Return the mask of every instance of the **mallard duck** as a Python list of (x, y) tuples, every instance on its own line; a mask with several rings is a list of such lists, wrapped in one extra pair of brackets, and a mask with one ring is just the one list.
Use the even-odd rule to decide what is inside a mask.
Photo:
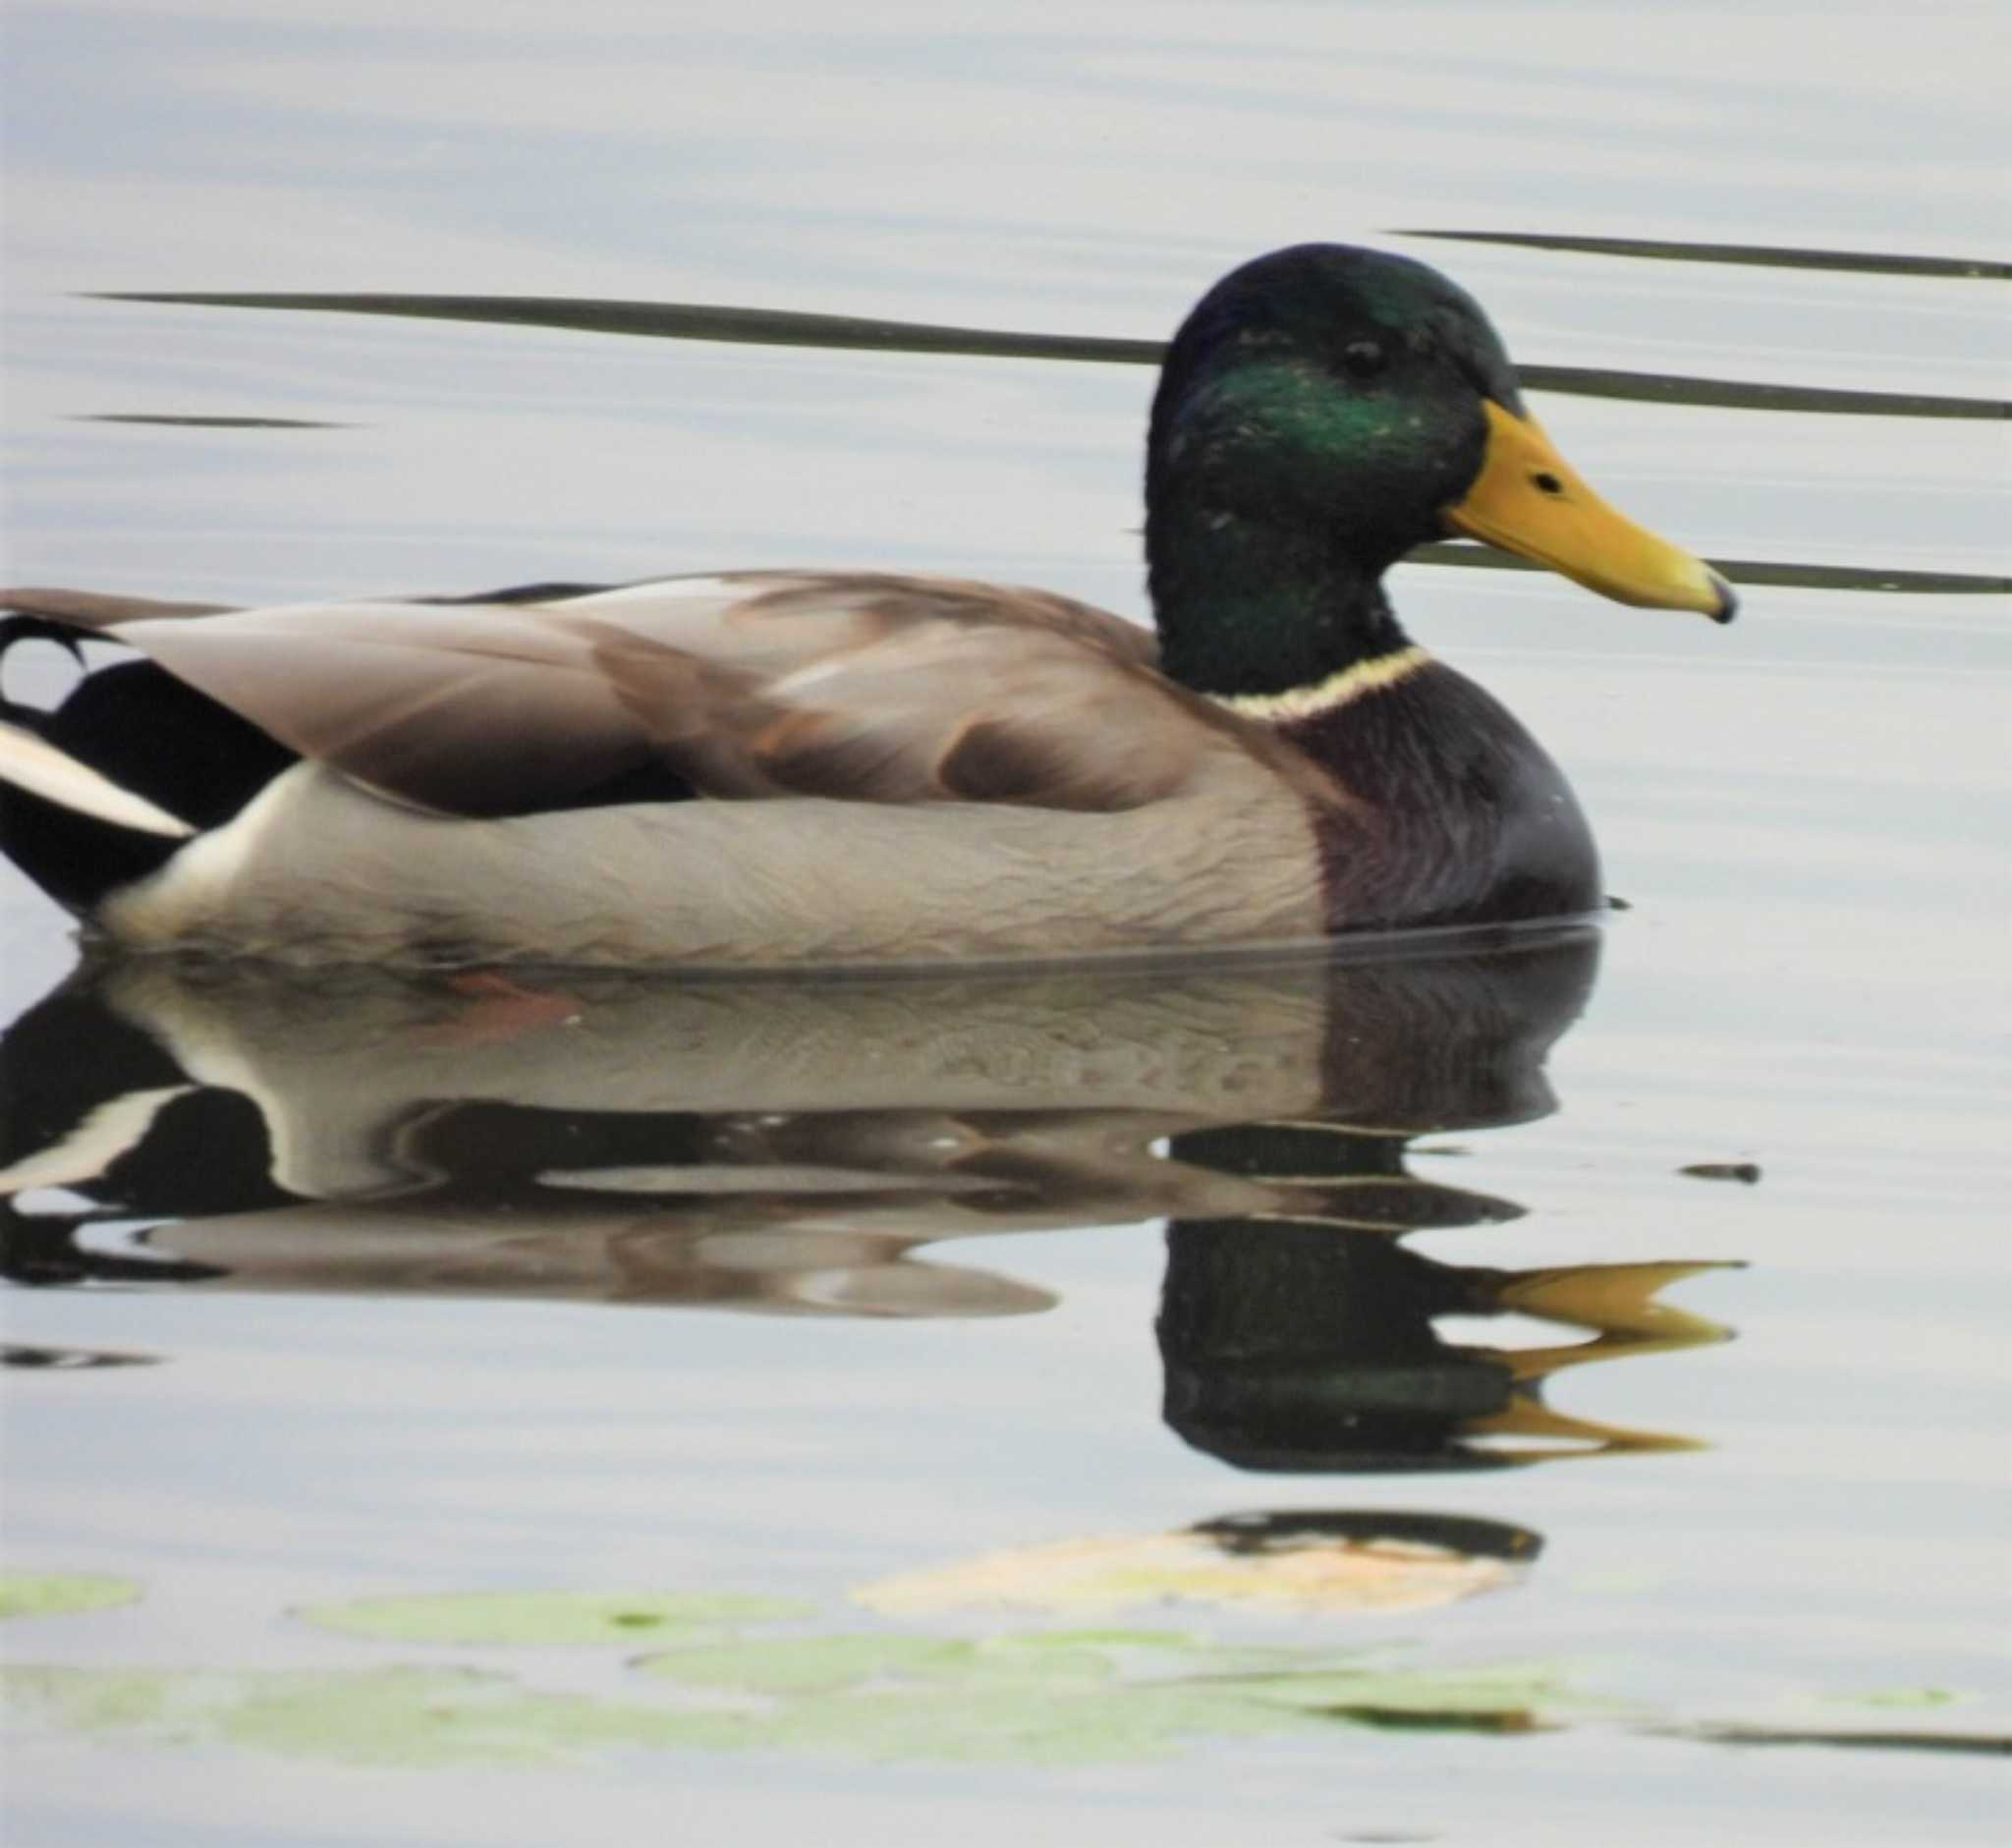
[(13, 592), (11, 635), (98, 633), (141, 656), (88, 673), (55, 712), (6, 709), (7, 850), (51, 894), (121, 944), (288, 958), (441, 963), (868, 965), (1249, 944), (1403, 927), (1508, 923), (1588, 913), (1601, 898), (1592, 835), (1561, 772), (1504, 706), (1405, 635), (1380, 580), (1413, 545), (1454, 532), (1507, 546), (1619, 601), (1732, 617), (1735, 597), (1716, 573), (1607, 508), (1563, 460), (1525, 407), (1503, 343), (1467, 293), (1419, 261), (1350, 247), (1306, 244), (1244, 264), (1201, 299), (1166, 353), (1147, 438), (1146, 550), (1157, 634), (1045, 591), (935, 578), (795, 570), (223, 612), (56, 591)]

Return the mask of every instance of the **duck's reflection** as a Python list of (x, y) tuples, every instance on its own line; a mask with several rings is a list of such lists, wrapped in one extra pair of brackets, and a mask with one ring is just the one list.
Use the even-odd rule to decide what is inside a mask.
[[(1169, 1258), (1160, 1320), (1168, 1424), (1190, 1442), (1245, 1470), (1477, 1468), (1576, 1449), (1681, 1443), (1559, 1418), (1541, 1405), (1539, 1383), (1554, 1368), (1713, 1338), (1719, 1330), (1653, 1301), (1689, 1265), (1591, 1265), (1523, 1273), (1447, 1264), (1406, 1248), (1404, 1234), (1514, 1218), (1518, 1206), (1415, 1177), (1404, 1164), (1411, 1137), (1528, 1121), (1553, 1107), (1541, 1062), (1591, 991), (1597, 937), (1574, 930), (1436, 948), (1360, 946), (1345, 957), (821, 980), (405, 976), (129, 960), (86, 970), (17, 1024), (4, 1043), (7, 1273), (22, 1282), (133, 1277), (196, 1287), (569, 1298), (826, 1315), (974, 1316), (1034, 1313), (1054, 1301), (1045, 1290), (944, 1258), (956, 1238), (1166, 1218)], [(1552, 1347), (1507, 1349), (1444, 1337), (1434, 1319), (1514, 1312), (1593, 1334)]]

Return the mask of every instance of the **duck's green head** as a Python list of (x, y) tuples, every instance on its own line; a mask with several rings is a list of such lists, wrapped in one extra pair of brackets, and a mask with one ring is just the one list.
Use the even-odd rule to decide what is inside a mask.
[(1524, 405), (1503, 344), (1472, 297), (1425, 263), (1342, 245), (1303, 245), (1257, 259), (1226, 276), (1196, 307), (1170, 346), (1153, 408), (1147, 459), (1147, 548), (1155, 596), (1171, 645), (1180, 642), (1184, 613), (1254, 596), (1368, 600), (1387, 623), (1374, 581), (1417, 543), (1467, 532), (1523, 554), (1622, 602), (1695, 610), (1727, 621), (1736, 607), (1729, 588), (1709, 568), (1608, 508), (1558, 454)]

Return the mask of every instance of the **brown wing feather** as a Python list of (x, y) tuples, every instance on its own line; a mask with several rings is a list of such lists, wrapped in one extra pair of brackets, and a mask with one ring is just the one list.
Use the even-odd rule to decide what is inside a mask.
[(727, 612), (727, 627), (751, 633), (792, 618), (843, 609), (879, 625), (882, 634), (923, 621), (941, 621), (984, 628), (1039, 629), (1068, 637), (1137, 665), (1157, 665), (1158, 640), (1151, 631), (1099, 609), (1037, 588), (944, 578), (865, 573), (749, 573), (724, 580), (762, 588)]
[(876, 803), (987, 802), (1085, 811), (1135, 809), (1181, 789), (1206, 755), (1233, 743), (1325, 800), (1336, 792), (1306, 760), (1263, 731), (1159, 679), (1153, 636), (1114, 616), (1042, 592), (951, 580), (848, 574), (746, 573), (713, 580), (673, 580), (537, 604), (339, 604), (121, 623), (114, 633), (297, 750), (389, 795), (445, 812), (487, 816), (557, 805), (654, 758), (704, 795), (740, 799), (808, 795)]
[(1187, 780), (1208, 736), (1155, 677), (1062, 629), (921, 614), (867, 643), (772, 677), (729, 670), (695, 676), (689, 657), (633, 641), (607, 643), (599, 658), (608, 679), (670, 764), (707, 793), (739, 796), (799, 794), (886, 803), (986, 801), (1089, 811), (1129, 809), (1164, 797)]
[(360, 603), (249, 612), (195, 621), (145, 621), (118, 626), (116, 637), (147, 652), (173, 674), (249, 718), (304, 756), (325, 760), (377, 791), (447, 812), (490, 816), (562, 802), (647, 760), (651, 749), (593, 666), (591, 647), (533, 613), (511, 607), (451, 608)]

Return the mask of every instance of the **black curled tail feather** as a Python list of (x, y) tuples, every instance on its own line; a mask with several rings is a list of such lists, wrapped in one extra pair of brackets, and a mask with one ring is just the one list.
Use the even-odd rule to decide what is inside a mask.
[(42, 709), (15, 700), (7, 695), (4, 670), (6, 656), (17, 644), (40, 640), (51, 643), (69, 653), (81, 671), (86, 665), (82, 644), (87, 633), (72, 625), (44, 617), (18, 613), (0, 614), (0, 718), (43, 736), (48, 713)]

